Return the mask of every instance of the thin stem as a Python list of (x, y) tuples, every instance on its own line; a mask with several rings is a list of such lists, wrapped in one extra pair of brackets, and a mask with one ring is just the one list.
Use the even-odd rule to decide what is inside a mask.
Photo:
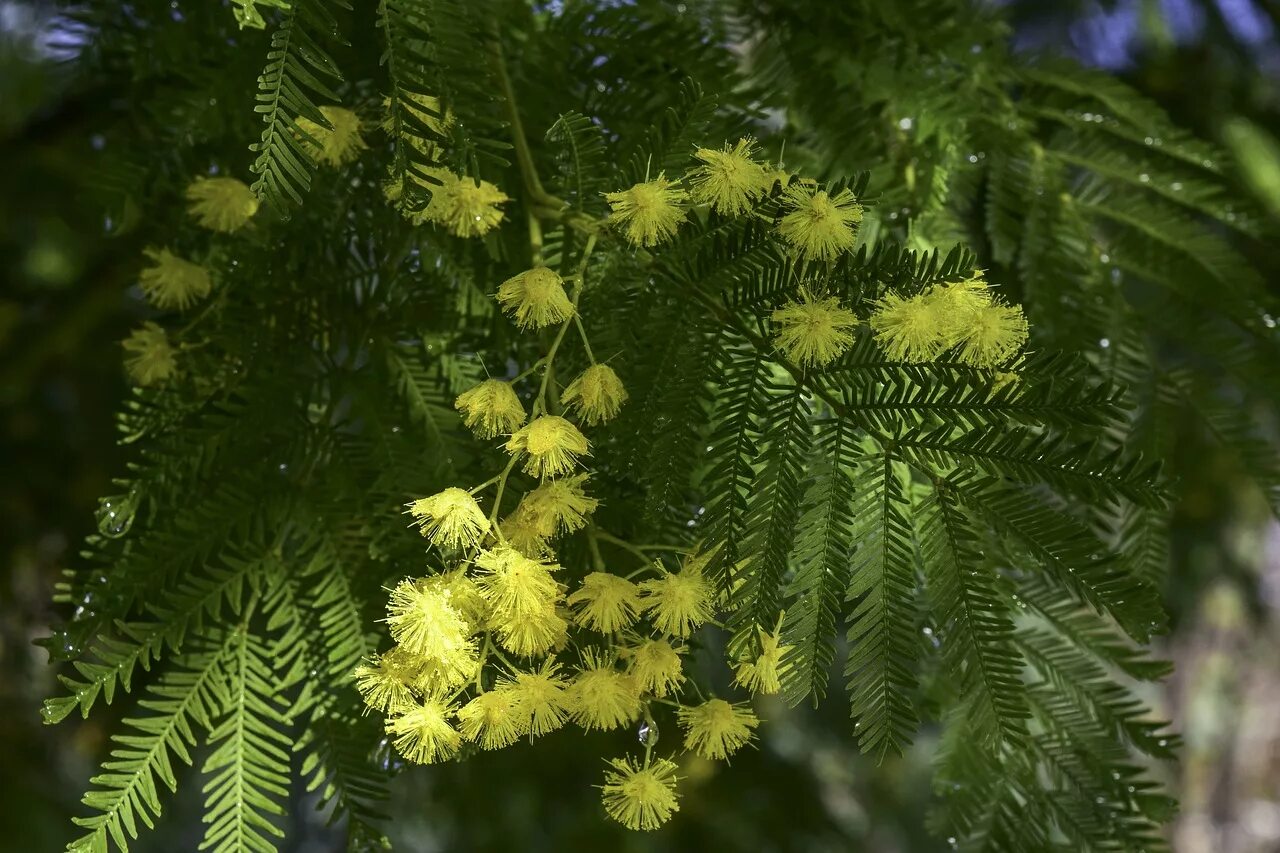
[(482, 681), (484, 666), (488, 656), (493, 647), (490, 634), (487, 631), (484, 636), (484, 643), (479, 656), (479, 662), (474, 683), (478, 693), (484, 693)]
[(543, 266), (542, 246), (543, 242), (541, 224), (538, 218), (534, 213), (532, 208), (529, 208), (528, 218), (529, 236), (532, 263), (534, 267), (538, 267)]
[(567, 205), (544, 190), (537, 174), (515, 97), (514, 88), (509, 74), (499, 32), (496, 23), (491, 28), (491, 50), (500, 85), (509, 123), (518, 166), (524, 181), (525, 189), (531, 203), (529, 210), (536, 217), (541, 207), (560, 212)]
[(498, 478), (498, 485), (489, 519), (492, 529), (500, 542), (506, 542), (497, 523), (497, 518), (500, 512), (501, 504), (507, 480), (519, 457), (514, 453)]
[(612, 534), (602, 529), (597, 528), (596, 535), (600, 539), (630, 551), (648, 562), (650, 558), (644, 551), (668, 551), (687, 554), (689, 549), (677, 546), (657, 545), (636, 545)]
[(591, 365), (596, 365), (596, 360), (590, 346), (588, 338), (579, 313), (576, 310), (573, 316), (573, 321), (577, 328), (586, 354)]
[(594, 525), (587, 526), (587, 538), (592, 560), (593, 566), (596, 571), (604, 571), (606, 567), (605, 562), (600, 551), (597, 535), (598, 532)]
[(510, 382), (513, 384), (529, 376), (545, 364), (545, 358), (539, 358), (525, 370), (515, 376)]
[(478, 494), (491, 485), (498, 482), (502, 474), (498, 474), (486, 481), (469, 489), (468, 493), (474, 496), (474, 495)]

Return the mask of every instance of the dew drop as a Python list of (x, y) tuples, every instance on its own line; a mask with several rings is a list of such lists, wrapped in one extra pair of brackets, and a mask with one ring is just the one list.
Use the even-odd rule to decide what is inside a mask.
[(376, 768), (384, 772), (394, 774), (398, 773), (405, 768), (406, 763), (392, 747), (389, 738), (383, 737), (378, 742), (370, 754), (370, 760)]
[(644, 721), (639, 726), (637, 730), (637, 737), (640, 743), (646, 747), (651, 747), (657, 744), (659, 735), (657, 724), (650, 721)]

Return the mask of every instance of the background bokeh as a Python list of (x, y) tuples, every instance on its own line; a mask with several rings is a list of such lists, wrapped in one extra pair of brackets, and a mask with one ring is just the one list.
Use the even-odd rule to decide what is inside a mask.
[[(70, 83), (83, 35), (60, 26), (52, 3), (0, 1), (0, 772), (0, 848), (24, 852), (61, 849), (83, 785), (103, 754), (111, 715), (49, 729), (40, 724), (39, 704), (56, 686), (44, 649), (34, 644), (60, 616), (49, 602), (60, 572), (75, 564), (78, 544), (93, 527), (97, 499), (123, 469), (125, 454), (115, 443), (113, 415), (125, 389), (118, 342), (143, 312), (133, 283), (139, 246), (108, 236), (112, 223), (83, 198), (97, 125), (112, 99), (131, 95)], [(622, 833), (600, 820), (592, 749), (569, 748), (563, 731), (537, 749), (485, 754), (444, 772), (401, 773), (395, 786), (393, 834), (404, 850), (541, 850), (569, 839), (574, 850), (707, 849), (828, 851), (922, 851), (940, 848), (923, 830), (932, 744), (926, 731), (912, 753), (875, 773), (853, 752), (844, 708), (834, 700), (816, 712), (772, 708), (761, 750), (736, 758), (732, 770), (693, 767), (685, 810), (661, 840)], [(1177, 851), (1227, 853), (1280, 850), (1280, 527), (1239, 470), (1192, 429), (1185, 428), (1168, 471), (1177, 484), (1174, 560), (1165, 592), (1173, 626), (1157, 650), (1177, 663), (1177, 675), (1145, 697), (1182, 731), (1186, 744), (1181, 765), (1162, 769), (1183, 807), (1170, 832)], [(1266, 0), (1005, 0), (1019, 49), (1060, 51), (1114, 72), (1163, 105), (1178, 122), (1229, 150), (1237, 161), (1239, 189), (1280, 217), (1280, 6)], [(167, 811), (160, 829), (139, 850), (194, 850), (199, 791), (192, 785)], [(300, 807), (293, 842), (298, 850), (333, 850), (333, 835)], [(1280, 247), (1256, 247), (1254, 259), (1273, 288), (1280, 277)], [(391, 755), (370, 756), (393, 767)]]

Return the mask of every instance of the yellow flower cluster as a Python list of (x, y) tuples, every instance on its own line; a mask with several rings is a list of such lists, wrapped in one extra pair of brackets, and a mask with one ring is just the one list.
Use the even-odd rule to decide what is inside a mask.
[(952, 353), (959, 363), (982, 368), (997, 368), (1009, 363), (1028, 340), (1028, 326), (1021, 308), (994, 297), (980, 272), (963, 281), (935, 285), (922, 293), (908, 297), (889, 292), (878, 303), (870, 318), (870, 325), (881, 347), (891, 359), (912, 363), (934, 361), (945, 353)]
[(182, 258), (165, 249), (147, 249), (143, 252), (153, 264), (142, 271), (139, 283), (144, 294), (150, 303), (160, 310), (184, 310), (209, 294), (212, 288), (212, 280), (207, 270), (200, 265)]
[(804, 290), (799, 301), (793, 301), (773, 312), (772, 321), (777, 327), (776, 342), (787, 357), (803, 366), (820, 367), (830, 363), (844, 353), (854, 340), (851, 330), (859, 323), (853, 312), (843, 307), (836, 297), (817, 298)]
[(319, 110), (328, 126), (304, 117), (299, 118), (296, 123), (306, 148), (317, 163), (331, 167), (339, 167), (356, 159), (368, 147), (361, 135), (361, 123), (357, 114), (350, 110), (334, 106), (321, 106)]
[(187, 188), (185, 193), (189, 203), (189, 212), (201, 226), (215, 231), (227, 233), (236, 231), (248, 224), (259, 208), (259, 201), (249, 186), (234, 178), (224, 177), (197, 177)]
[(458, 175), (444, 170), (437, 170), (437, 175), (442, 184), (431, 188), (431, 198), (421, 217), (425, 220), (438, 224), (456, 236), (467, 238), (485, 235), (502, 221), (504, 213), (499, 207), (511, 199), (493, 184), (486, 181)]
[(779, 183), (782, 187), (776, 232), (788, 249), (803, 259), (827, 263), (853, 248), (864, 209), (848, 188), (831, 193), (811, 181), (791, 182), (792, 176), (782, 169), (759, 162), (755, 141), (745, 137), (733, 145), (726, 143), (721, 149), (697, 148), (693, 155), (698, 164), (679, 180), (671, 181), (664, 173), (624, 190), (604, 194), (612, 210), (608, 220), (634, 246), (651, 248), (671, 239), (688, 216), (687, 204), (704, 205), (723, 217), (735, 217), (751, 214)]
[(170, 343), (165, 330), (156, 323), (148, 321), (132, 333), (122, 344), (126, 354), (125, 365), (129, 375), (138, 385), (147, 386), (162, 384), (173, 376), (177, 371), (176, 350)]
[[(385, 620), (395, 646), (361, 664), (353, 675), (369, 709), (385, 715), (388, 738), (410, 762), (426, 764), (452, 759), (466, 741), (490, 751), (552, 732), (571, 722), (585, 731), (611, 731), (652, 719), (651, 703), (679, 696), (685, 680), (682, 639), (713, 617), (715, 588), (703, 575), (708, 555), (695, 553), (673, 572), (656, 563), (641, 570), (653, 576), (638, 582), (606, 571), (590, 572), (570, 592), (558, 565), (526, 556), (500, 539), (500, 530), (478, 522), (479, 504), (463, 489), (451, 489), (410, 504), (410, 511), (433, 540), (463, 549), (456, 567), (425, 577), (404, 579), (391, 590)], [(642, 759), (615, 759), (601, 789), (606, 813), (632, 829), (655, 830), (678, 811), (677, 762), (651, 755), (652, 740)], [(686, 705), (677, 701), (676, 716), (687, 752), (720, 761), (750, 742), (759, 721), (746, 706), (715, 698)], [(585, 474), (570, 479), (547, 481), (519, 501), (548, 537), (580, 527), (596, 505), (582, 490)]]
[[(544, 332), (545, 353), (512, 377), (490, 378), (458, 395), (454, 405), (477, 438), (499, 442), (509, 457), (501, 473), (473, 488), (452, 487), (408, 503), (407, 512), (448, 566), (436, 575), (406, 579), (390, 591), (386, 620), (394, 647), (361, 665), (354, 677), (370, 709), (386, 715), (386, 732), (398, 751), (413, 763), (449, 760), (467, 742), (496, 750), (573, 724), (584, 731), (608, 732), (637, 726), (644, 754), (610, 760), (600, 791), (605, 814), (634, 830), (654, 830), (670, 820), (680, 805), (678, 758), (655, 755), (658, 713), (674, 715), (685, 754), (722, 761), (753, 741), (760, 722), (746, 702), (704, 696), (690, 685), (684, 663), (694, 636), (728, 600), (709, 572), (715, 549), (689, 554), (677, 546), (636, 546), (602, 528), (588, 470), (596, 439), (583, 432), (620, 417), (629, 392), (614, 367), (595, 358), (579, 308), (600, 231), (590, 227), (548, 263), (534, 245), (532, 267), (509, 276), (496, 287), (495, 300), (517, 330)], [(829, 192), (759, 161), (751, 139), (717, 149), (698, 148), (693, 170), (676, 181), (663, 174), (606, 196), (613, 232), (634, 246), (652, 248), (672, 239), (697, 205), (699, 216), (759, 216), (775, 225), (778, 242), (801, 259), (828, 263), (854, 247), (862, 209), (849, 190)], [(815, 285), (772, 313), (777, 347), (805, 368), (826, 366), (849, 350), (859, 321), (852, 311)], [(493, 187), (437, 170), (439, 180), (425, 217), (462, 236), (476, 236), (499, 224), (504, 195)], [(750, 694), (779, 693), (788, 675), (789, 653), (780, 618), (772, 633), (756, 625), (730, 643), (734, 682)], [(557, 361), (577, 337), (584, 357), (570, 373)], [(958, 314), (972, 294), (961, 289), (944, 294)], [(637, 560), (629, 572), (615, 570), (614, 560)], [(559, 564), (564, 552), (591, 565)], [(569, 537), (581, 546), (560, 553), (559, 545)]]

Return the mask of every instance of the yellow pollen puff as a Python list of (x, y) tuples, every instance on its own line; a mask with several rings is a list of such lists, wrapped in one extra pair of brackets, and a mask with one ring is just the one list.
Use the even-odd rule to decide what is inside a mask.
[(153, 265), (143, 270), (140, 276), (140, 286), (148, 301), (157, 308), (163, 310), (184, 310), (209, 294), (212, 288), (212, 282), (208, 271), (200, 265), (177, 256), (167, 249), (148, 249), (144, 252)]
[(463, 618), (467, 623), (472, 634), (482, 628), (489, 613), (489, 606), (473, 580), (467, 576), (465, 566), (431, 575), (418, 581), (420, 588), (426, 591), (439, 591), (447, 596), (450, 604)]
[(568, 698), (566, 694), (567, 682), (559, 676), (559, 664), (547, 659), (538, 672), (515, 672), (514, 679), (504, 678), (499, 680), (498, 687), (509, 691), (516, 704), (521, 731), (536, 738), (561, 728), (568, 718)]
[(501, 434), (511, 434), (526, 420), (526, 413), (511, 383), (495, 379), (488, 379), (460, 394), (455, 400), (454, 407), (463, 414), (465, 425), (481, 439), (491, 439)]
[(544, 526), (541, 520), (526, 510), (522, 503), (515, 511), (501, 522), (500, 529), (508, 545), (523, 555), (532, 559), (541, 559), (550, 557), (552, 553), (547, 537), (543, 535)]
[(776, 335), (777, 344), (789, 358), (803, 367), (812, 366), (818, 367), (828, 364), (846, 351), (855, 339), (851, 331), (858, 323), (856, 315), (841, 306), (836, 296), (817, 299), (805, 291), (798, 302), (793, 301), (773, 312), (772, 319), (778, 328)]
[(557, 477), (571, 472), (576, 464), (578, 456), (589, 455), (589, 443), (576, 426), (562, 417), (551, 415), (543, 415), (517, 431), (505, 445), (507, 452), (514, 454), (524, 452), (529, 456), (523, 469), (528, 474), (542, 478)]
[(482, 236), (498, 225), (503, 219), (503, 212), (498, 206), (509, 201), (509, 197), (490, 182), (455, 175), (442, 170), (440, 177), (443, 184), (432, 188), (431, 199), (423, 215), (425, 219), (439, 224), (457, 237), (473, 237)]
[(642, 691), (647, 691), (660, 698), (667, 695), (684, 681), (680, 653), (665, 639), (649, 639), (630, 649), (631, 661), (629, 671)]
[(712, 699), (700, 705), (680, 707), (677, 712), (678, 721), (685, 731), (684, 747), (709, 760), (723, 760), (753, 739), (753, 730), (760, 724), (755, 715), (749, 708), (734, 705), (722, 699)]
[(1012, 397), (1017, 397), (1017, 391), (1016, 385), (1020, 380), (1020, 375), (1014, 370), (1003, 370), (999, 371), (995, 371), (991, 381), (991, 397), (1003, 392)]
[[(404, 97), (400, 97), (394, 106), (400, 110), (401, 125), (400, 130), (402, 136), (416, 147), (421, 148), (435, 144), (432, 140), (426, 139), (418, 135), (418, 131), (407, 124), (406, 117), (411, 117), (424, 125), (433, 133), (444, 137), (455, 120), (454, 113), (435, 96), (407, 92)], [(383, 107), (386, 114), (381, 125), (382, 129), (389, 133), (396, 133), (396, 119), (391, 98), (386, 96), (383, 100)]]
[(148, 321), (134, 331), (121, 343), (125, 353), (125, 366), (131, 378), (139, 385), (146, 386), (161, 384), (174, 376), (177, 370), (176, 351), (163, 328), (156, 323)]
[(443, 668), (446, 680), (456, 677), (461, 678), (473, 673), (475, 657), (474, 643), (470, 639), (471, 627), (451, 602), (451, 597), (448, 592), (414, 579), (404, 579), (392, 590), (387, 607), (387, 623), (394, 640), (411, 653)]
[(197, 177), (187, 188), (185, 194), (189, 204), (189, 212), (202, 227), (221, 232), (228, 233), (238, 230), (248, 223), (259, 209), (259, 200), (248, 186), (237, 179), (226, 177)]
[(647, 766), (635, 767), (628, 759), (615, 759), (609, 762), (613, 769), (605, 772), (605, 783), (602, 787), (602, 802), (609, 817), (631, 830), (653, 831), (666, 823), (679, 808), (677, 786), (677, 765), (668, 759), (654, 759)]
[(475, 546), (489, 529), (490, 522), (472, 495), (462, 488), (450, 487), (437, 494), (410, 502), (407, 512), (412, 515), (421, 532), (436, 546), (451, 548), (465, 548)]
[(539, 328), (560, 323), (573, 316), (575, 309), (564, 288), (563, 280), (555, 271), (547, 267), (536, 267), (513, 276), (502, 283), (497, 291), (497, 299), (501, 305), (514, 319), (520, 329)]
[(654, 624), (662, 633), (681, 638), (688, 637), (694, 629), (712, 617), (714, 590), (706, 578), (699, 571), (690, 571), (687, 567), (678, 574), (668, 573), (658, 565), (663, 574), (658, 578), (644, 581), (639, 585), (642, 592), (644, 609), (651, 612)]
[(311, 138), (303, 140), (305, 146), (318, 163), (333, 167), (338, 167), (356, 159), (367, 146), (360, 134), (360, 120), (356, 113), (344, 108), (333, 106), (321, 106), (319, 110), (330, 126), (325, 126), (303, 116), (296, 121), (298, 129)]
[(559, 588), (551, 572), (559, 567), (553, 564), (544, 564), (526, 557), (510, 547), (500, 547), (480, 554), (476, 559), (475, 564), (479, 572), (476, 583), (480, 593), (489, 605), (494, 623), (500, 623), (516, 616), (541, 616), (558, 598)]
[(697, 149), (694, 156), (703, 164), (690, 173), (691, 196), (695, 203), (710, 205), (717, 213), (730, 216), (740, 215), (750, 210), (756, 201), (771, 189), (774, 176), (761, 164), (754, 160), (755, 148), (753, 140), (744, 138), (731, 147), (728, 143), (719, 151), (703, 148)]
[(523, 497), (515, 512), (532, 522), (539, 536), (544, 539), (548, 539), (560, 533), (570, 533), (580, 529), (586, 525), (588, 516), (597, 509), (599, 502), (585, 493), (583, 485), (588, 479), (588, 474), (579, 474), (562, 479), (546, 481)]
[(612, 730), (638, 719), (642, 709), (638, 686), (633, 678), (615, 669), (612, 662), (588, 652), (584, 660), (584, 666), (575, 677), (568, 690), (568, 702), (574, 722), (587, 730)]
[(474, 680), (481, 664), (476, 646), (471, 644), (447, 661), (433, 660), (425, 658), (416, 658), (420, 663), (417, 674), (412, 686), (418, 694), (432, 696), (446, 695), (457, 688)]
[(878, 302), (869, 322), (879, 344), (889, 359), (911, 363), (925, 362), (936, 358), (945, 347), (944, 331), (948, 321), (941, 315), (936, 302), (931, 302), (919, 295), (908, 298), (889, 292)]
[(386, 724), (386, 731), (392, 737), (396, 750), (409, 761), (420, 764), (430, 764), (450, 758), (455, 754), (461, 742), (461, 734), (448, 722), (454, 710), (443, 701), (429, 698), (421, 703), (402, 713), (389, 717)]
[(545, 654), (565, 640), (569, 624), (558, 612), (554, 603), (548, 602), (537, 612), (511, 612), (496, 617), (494, 623), (500, 644), (514, 654), (527, 657)]
[(681, 206), (688, 194), (660, 174), (656, 179), (637, 184), (626, 190), (606, 193), (605, 197), (611, 207), (610, 222), (623, 228), (626, 239), (633, 245), (651, 247), (674, 236), (679, 224), (683, 222), (686, 214)]
[(755, 693), (771, 695), (781, 691), (780, 675), (785, 671), (782, 660), (783, 655), (793, 647), (789, 645), (781, 645), (778, 633), (767, 633), (757, 626), (761, 645), (761, 654), (754, 659), (743, 660), (738, 663), (735, 678), (736, 683)]
[(416, 701), (412, 686), (416, 679), (418, 668), (411, 655), (396, 647), (383, 655), (374, 657), (358, 665), (353, 673), (359, 691), (364, 699), (367, 708), (383, 713), (401, 713), (411, 708)]
[(475, 697), (457, 712), (461, 733), (467, 740), (478, 742), (483, 749), (490, 750), (503, 748), (517, 741), (523, 733), (517, 701), (510, 690), (500, 687)]
[(965, 325), (955, 332), (958, 360), (971, 366), (991, 368), (999, 366), (1010, 360), (1028, 340), (1028, 325), (1020, 306), (1006, 304), (996, 299), (989, 304), (976, 310), (967, 317)]
[(925, 293), (924, 298), (937, 312), (943, 326), (943, 338), (951, 338), (965, 325), (968, 318), (978, 311), (991, 304), (991, 293), (980, 272), (961, 282), (939, 284), (932, 287)]
[(855, 228), (862, 218), (862, 208), (850, 190), (844, 189), (832, 197), (825, 191), (801, 184), (793, 184), (785, 191), (784, 202), (789, 211), (779, 223), (779, 232), (786, 242), (807, 259), (831, 261), (842, 252), (852, 249), (856, 242)]
[(568, 597), (567, 602), (575, 610), (579, 624), (602, 633), (612, 633), (629, 626), (635, 619), (641, 607), (640, 592), (636, 584), (622, 577), (603, 572), (593, 572), (583, 578), (580, 588)]
[(589, 425), (596, 425), (615, 418), (628, 398), (628, 394), (622, 382), (613, 369), (604, 364), (596, 364), (589, 367), (571, 382), (562, 395), (562, 401), (576, 410)]

